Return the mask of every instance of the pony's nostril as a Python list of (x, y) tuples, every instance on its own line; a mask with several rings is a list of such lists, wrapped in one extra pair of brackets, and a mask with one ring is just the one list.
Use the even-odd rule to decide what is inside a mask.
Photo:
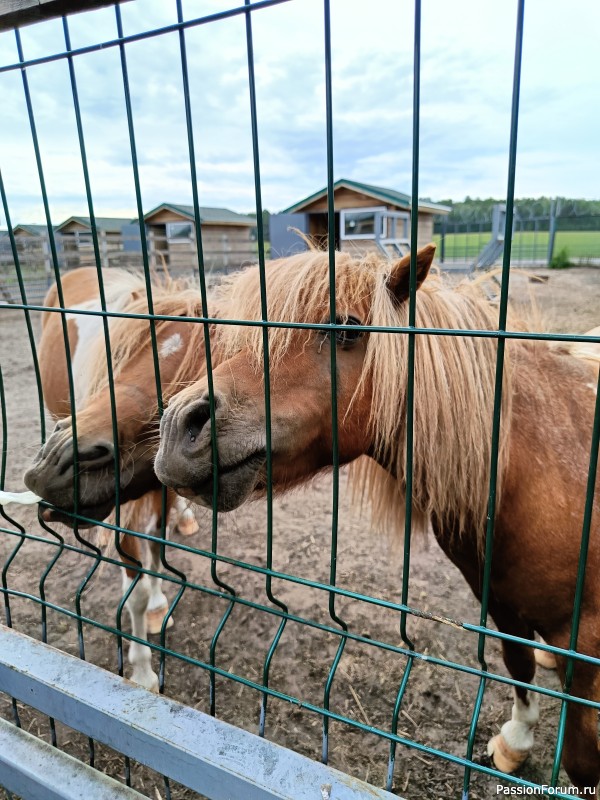
[(54, 434), (66, 430), (72, 426), (72, 422), (71, 417), (66, 417), (57, 421), (52, 433)]
[(81, 447), (78, 452), (78, 461), (83, 466), (91, 466), (104, 464), (114, 456), (114, 451), (112, 444), (104, 443), (94, 443), (96, 444)]
[(195, 404), (187, 413), (185, 419), (185, 432), (190, 442), (194, 443), (207, 423), (210, 424), (210, 404), (202, 400)]
[(107, 446), (103, 445), (95, 445), (89, 450), (84, 453), (85, 460), (97, 460), (105, 457), (111, 455), (111, 450)]

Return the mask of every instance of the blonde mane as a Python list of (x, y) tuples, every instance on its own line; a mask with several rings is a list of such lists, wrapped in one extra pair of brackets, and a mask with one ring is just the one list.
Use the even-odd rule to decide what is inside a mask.
[[(483, 533), (487, 511), (497, 341), (493, 339), (464, 336), (417, 334), (415, 344), (413, 506), (424, 518), (435, 515), (459, 534), (471, 525)], [(352, 476), (358, 490), (373, 500), (374, 514), (380, 518), (397, 515), (403, 506), (406, 482), (406, 439), (408, 335), (395, 333), (370, 333), (361, 380), (355, 394), (355, 400), (369, 383), (372, 387), (371, 427), (376, 449), (375, 456), (387, 471), (362, 458)], [(318, 323), (329, 322), (329, 261), (327, 253), (311, 251), (267, 264), (266, 277), (269, 321)], [(339, 319), (360, 315), (363, 323), (378, 326), (408, 326), (408, 303), (399, 303), (386, 287), (394, 263), (369, 253), (360, 260), (346, 253), (336, 253), (336, 312)], [(417, 293), (416, 326), (423, 328), (496, 330), (498, 312), (485, 293), (485, 281), (464, 281), (452, 288), (441, 276), (430, 276)], [(225, 318), (261, 320), (260, 287), (256, 269), (233, 275), (222, 287), (218, 303)], [(263, 368), (262, 329), (258, 327), (230, 327), (222, 341), (225, 357), (246, 348), (257, 371)], [(321, 333), (287, 328), (269, 328), (269, 358), (273, 370), (293, 343), (304, 345)], [(498, 490), (502, 485), (510, 420), (511, 378), (510, 359), (507, 355), (505, 365)]]
[[(191, 279), (172, 279), (168, 276), (161, 278), (153, 275), (152, 288), (153, 313), (173, 317), (185, 316), (194, 317), (202, 316), (200, 291)], [(139, 319), (112, 317), (109, 323), (109, 329), (113, 375), (117, 377), (124, 366), (150, 345), (150, 322), (146, 319)], [(134, 314), (149, 314), (144, 275), (116, 270), (112, 274), (106, 293), (108, 310)], [(88, 402), (109, 386), (104, 333), (100, 329), (90, 345), (87, 361), (86, 392), (83, 402)], [(162, 387), (165, 401), (190, 382), (200, 377), (198, 358), (184, 357), (173, 381)], [(203, 346), (204, 326), (200, 324), (192, 324), (188, 352), (199, 354), (203, 362), (204, 350)], [(156, 320), (155, 326), (158, 337), (164, 321)], [(154, 381), (153, 372), (148, 379)]]

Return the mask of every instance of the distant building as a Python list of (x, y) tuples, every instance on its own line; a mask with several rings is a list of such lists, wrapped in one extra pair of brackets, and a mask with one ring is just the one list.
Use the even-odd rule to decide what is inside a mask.
[[(335, 234), (335, 247), (341, 251), (360, 252), (378, 250), (391, 257), (410, 252), (411, 225), (410, 221), (412, 209), (410, 196), (395, 190), (340, 178), (334, 184)], [(288, 228), (294, 228), (313, 237), (326, 247), (328, 235), (328, 188), (324, 188), (295, 203), (270, 219), (271, 253), (275, 258), (305, 249), (305, 245), (298, 234)], [(427, 201), (418, 201), (418, 228), (417, 247), (432, 241), (434, 216), (443, 215), (450, 213), (449, 207)]]
[(37, 237), (48, 238), (48, 229), (46, 224), (18, 224), (13, 229), (13, 233), (16, 238), (21, 237)]
[[(91, 221), (89, 217), (71, 216), (55, 229), (60, 244), (61, 256), (61, 266), (67, 269), (85, 266), (95, 266), (95, 259)], [(130, 218), (95, 217), (95, 225), (97, 234), (101, 265), (104, 267), (121, 265), (122, 260), (119, 254), (123, 251), (123, 228), (130, 222)]]
[[(152, 266), (159, 269), (165, 266), (173, 272), (197, 268), (197, 257), (194, 210), (192, 206), (169, 203), (163, 203), (144, 216)], [(236, 268), (256, 258), (256, 251), (251, 235), (257, 223), (254, 218), (223, 208), (201, 207), (199, 211), (204, 262), (207, 269)]]
[(52, 271), (52, 265), (50, 253), (50, 242), (47, 224), (19, 224), (13, 227), (13, 232), (20, 266), (23, 273), (40, 273), (46, 275), (46, 281), (49, 282)]
[[(164, 203), (145, 214), (143, 222), (150, 266), (154, 269), (166, 269), (173, 273), (197, 273), (198, 263), (193, 206)], [(208, 270), (233, 269), (256, 259), (256, 244), (252, 236), (256, 227), (256, 218), (223, 208), (200, 207), (200, 220), (204, 264)], [(139, 221), (131, 218), (95, 217), (95, 227), (99, 245), (100, 264), (103, 268), (114, 267), (143, 268), (142, 243)], [(72, 216), (53, 229), (54, 243), (60, 270), (96, 265), (92, 227), (90, 217)], [(54, 273), (47, 225), (19, 224), (13, 229), (22, 268), (45, 272), (50, 282)], [(5, 260), (12, 262), (12, 255)]]

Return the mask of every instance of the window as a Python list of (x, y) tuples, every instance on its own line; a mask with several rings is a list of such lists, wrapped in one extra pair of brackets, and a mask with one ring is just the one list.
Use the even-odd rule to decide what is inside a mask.
[(345, 210), (340, 212), (340, 230), (342, 239), (374, 239), (376, 234), (375, 229), (377, 218), (379, 226), (378, 237), (385, 238), (386, 232), (386, 221), (384, 217), (378, 217), (377, 212), (386, 211), (385, 207), (379, 207), (375, 208), (361, 208), (350, 210)]
[(166, 223), (166, 232), (168, 241), (176, 242), (191, 241), (193, 237), (193, 223), (186, 222), (182, 223), (177, 222), (175, 223)]

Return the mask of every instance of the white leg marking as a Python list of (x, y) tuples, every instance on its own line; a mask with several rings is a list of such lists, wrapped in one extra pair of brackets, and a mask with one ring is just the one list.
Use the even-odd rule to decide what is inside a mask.
[[(168, 601), (162, 590), (162, 578), (154, 576), (149, 576), (151, 591), (148, 606), (148, 610), (153, 610), (168, 607)], [(160, 568), (160, 544), (156, 542), (149, 542), (150, 559), (150, 563), (149, 567), (152, 572), (158, 572)], [(153, 514), (153, 518), (146, 531), (148, 534), (157, 535), (156, 524), (156, 518)]]
[[(139, 639), (147, 640), (147, 630), (146, 613), (151, 591), (150, 581), (148, 575), (142, 575), (131, 592), (125, 604), (131, 620), (132, 634)], [(136, 641), (130, 641), (128, 653), (128, 659), (133, 668), (131, 680), (152, 691), (158, 691), (158, 678), (151, 668), (151, 648)], [(123, 587), (124, 593), (128, 590), (132, 581), (123, 570)]]
[(177, 495), (174, 506), (175, 512), (177, 516), (180, 516), (184, 511), (188, 509), (187, 502), (181, 495)]
[[(154, 576), (149, 576), (150, 592), (147, 609), (147, 623), (149, 632), (155, 634), (160, 633), (164, 617), (168, 610), (169, 605), (168, 600), (162, 590), (162, 578)], [(160, 543), (156, 542), (148, 542), (148, 547), (150, 554), (150, 563), (149, 567), (152, 572), (158, 572), (160, 568)], [(157, 516), (153, 514), (146, 529), (146, 533), (156, 536), (158, 535), (157, 524)], [(172, 616), (168, 618), (167, 627), (171, 627), (173, 624)]]
[(493, 755), (494, 764), (500, 770), (507, 773), (513, 773), (526, 759), (533, 746), (534, 739), (533, 730), (539, 718), (539, 699), (536, 692), (527, 692), (527, 703), (521, 700), (515, 693), (515, 700), (512, 710), (512, 718), (502, 726), (501, 732), (489, 741), (487, 749), (488, 755)]
[(523, 751), (532, 749), (534, 739), (533, 730), (539, 719), (539, 698), (537, 692), (527, 692), (528, 705), (519, 698), (515, 693), (515, 701), (512, 708), (512, 718), (502, 726), (501, 732), (508, 746), (513, 749)]
[(184, 498), (178, 496), (174, 506), (175, 526), (182, 535), (187, 536), (192, 535), (198, 531), (198, 525), (194, 514), (187, 502)]

